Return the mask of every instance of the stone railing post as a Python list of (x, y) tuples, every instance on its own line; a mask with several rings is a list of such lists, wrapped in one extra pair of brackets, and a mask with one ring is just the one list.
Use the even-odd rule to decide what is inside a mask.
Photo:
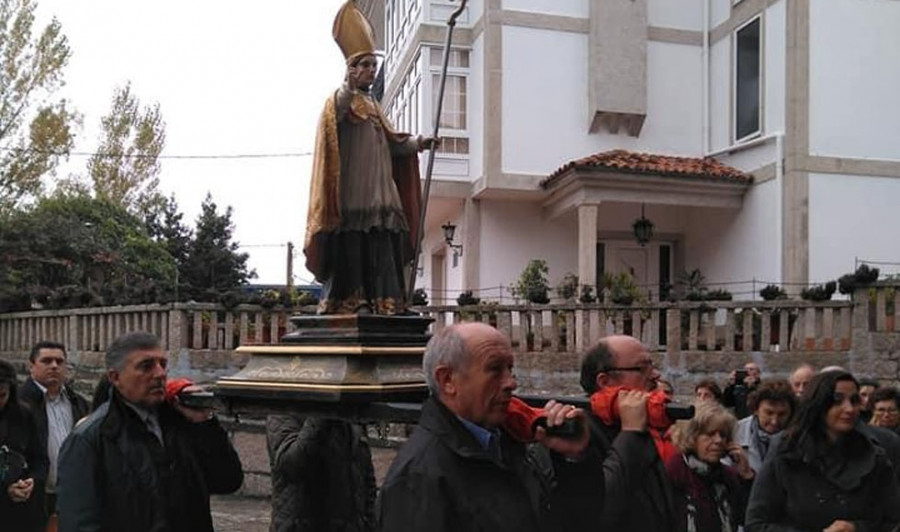
[(869, 329), (869, 288), (857, 288), (852, 295), (853, 306), (852, 317), (852, 334), (854, 345), (856, 345), (857, 338), (861, 340), (860, 346), (865, 345), (865, 341), (868, 339)]
[(186, 322), (187, 318), (185, 311), (180, 304), (173, 304), (168, 313), (168, 350), (179, 350), (188, 347), (187, 338), (186, 336), (187, 332)]
[(681, 334), (681, 309), (677, 308), (670, 308), (666, 310), (666, 353), (676, 354), (681, 352), (681, 345), (682, 341)]

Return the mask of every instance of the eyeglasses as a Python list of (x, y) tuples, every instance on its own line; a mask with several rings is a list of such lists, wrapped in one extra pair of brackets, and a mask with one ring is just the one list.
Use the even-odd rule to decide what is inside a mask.
[(896, 414), (900, 411), (896, 408), (875, 408), (874, 411), (875, 413), (884, 414)]
[(848, 396), (844, 394), (836, 391), (833, 395), (833, 404), (838, 405), (842, 405), (845, 401), (849, 400), (850, 404), (854, 407), (862, 405), (862, 397), (857, 393), (852, 394)]

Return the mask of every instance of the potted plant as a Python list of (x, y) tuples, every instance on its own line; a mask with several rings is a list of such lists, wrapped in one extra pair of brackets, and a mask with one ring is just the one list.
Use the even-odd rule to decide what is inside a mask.
[(851, 295), (857, 287), (865, 287), (877, 281), (880, 273), (879, 268), (871, 268), (866, 264), (862, 264), (857, 268), (855, 272), (846, 274), (842, 276), (838, 279), (838, 287), (841, 294), (847, 295)]
[(787, 299), (787, 292), (777, 285), (771, 284), (761, 289), (759, 293), (761, 298), (765, 301), (769, 301), (782, 300)]
[(594, 292), (594, 287), (589, 285), (582, 285), (581, 292), (579, 297), (579, 301), (584, 304), (591, 304), (596, 302), (597, 298)]
[(831, 299), (837, 288), (837, 283), (834, 281), (830, 281), (824, 284), (812, 286), (804, 289), (801, 292), (801, 298), (804, 300), (816, 302), (827, 301)]
[(472, 290), (468, 290), (461, 293), (457, 298), (457, 302), (458, 306), (477, 306), (480, 302), (480, 298), (474, 296)]
[(418, 288), (413, 292), (412, 306), (427, 306), (429, 302), (427, 293), (424, 288)]
[(574, 299), (578, 292), (579, 280), (578, 276), (571, 273), (568, 273), (557, 287), (556, 290), (557, 295), (562, 299), (566, 301), (570, 301)]
[(517, 297), (523, 297), (528, 303), (545, 304), (549, 303), (549, 299), (548, 294), (550, 289), (547, 277), (549, 272), (549, 269), (545, 260), (537, 259), (532, 259), (521, 273), (515, 288), (514, 292)]
[(718, 290), (713, 290), (706, 293), (704, 299), (706, 301), (730, 301), (733, 299), (733, 295), (728, 290), (722, 289), (716, 289)]

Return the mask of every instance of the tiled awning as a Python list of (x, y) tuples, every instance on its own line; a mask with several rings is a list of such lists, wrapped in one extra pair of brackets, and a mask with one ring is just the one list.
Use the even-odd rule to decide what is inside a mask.
[(624, 150), (613, 150), (570, 161), (541, 181), (540, 185), (546, 194), (543, 205), (546, 215), (553, 217), (572, 211), (582, 205), (597, 205), (608, 202), (640, 203), (694, 207), (741, 208), (745, 192), (753, 185), (753, 176), (711, 158), (694, 158), (631, 152)]
[(713, 181), (740, 184), (751, 184), (754, 177), (737, 169), (723, 164), (713, 158), (703, 158), (683, 157), (616, 150), (596, 154), (568, 162), (542, 181), (540, 186), (545, 189), (551, 188), (560, 178), (573, 170), (589, 170), (639, 174)]

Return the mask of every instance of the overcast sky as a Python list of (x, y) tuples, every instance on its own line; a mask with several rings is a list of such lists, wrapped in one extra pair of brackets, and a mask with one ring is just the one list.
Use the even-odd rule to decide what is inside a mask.
[[(57, 17), (74, 53), (66, 72), (64, 94), (82, 114), (84, 123), (75, 150), (93, 152), (97, 147), (100, 118), (108, 111), (115, 88), (129, 81), (142, 103), (159, 102), (167, 127), (164, 155), (291, 153), (312, 151), (317, 119), (325, 98), (340, 84), (343, 76), (343, 59), (331, 36), (332, 19), (343, 0), (257, 0), (253, 2), (226, 0), (158, 0), (151, 2), (112, 0), (38, 0), (39, 23)], [(302, 247), (311, 157), (234, 160), (163, 160), (160, 185), (165, 194), (173, 193), (192, 224), (208, 191), (220, 206), (233, 205), (237, 240), (243, 245), (262, 283), (285, 282), (285, 247), (248, 247), (293, 242), (296, 246), (295, 274), (298, 284), (312, 279), (303, 267)], [(86, 158), (74, 157), (61, 173), (84, 172)]]

